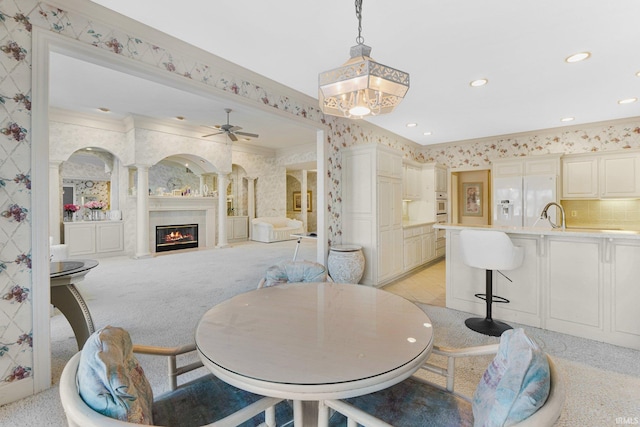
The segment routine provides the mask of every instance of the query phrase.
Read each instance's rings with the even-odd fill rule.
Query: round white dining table
[[[239,388],[262,395],[302,401],[316,401],[326,399],[341,399],[371,393],[394,385],[413,374],[427,359],[433,346],[433,329],[429,317],[416,305],[397,295],[371,287],[349,284],[325,283],[290,283],[261,289],[238,295],[215,306],[205,313],[197,326],[195,339],[199,355],[205,366],[222,380]]]

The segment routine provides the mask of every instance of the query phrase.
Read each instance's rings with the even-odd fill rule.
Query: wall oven
[[[448,213],[447,212],[447,194],[445,193],[436,193],[436,215],[440,215]]]

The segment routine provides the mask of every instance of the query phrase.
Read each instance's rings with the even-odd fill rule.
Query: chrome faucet
[[[543,209],[540,215],[540,219],[547,219],[550,224],[553,228],[562,228],[562,230],[566,230],[566,221],[565,212],[562,206],[555,202],[548,202]],[[558,225],[552,222],[548,215],[548,210],[551,206],[555,206],[560,211],[561,215],[561,225]]]

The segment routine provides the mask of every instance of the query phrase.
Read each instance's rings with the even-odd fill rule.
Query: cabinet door
[[[497,162],[492,163],[492,173],[493,177],[512,176],[520,176],[524,175],[523,164],[522,159],[517,161],[513,161],[503,162],[504,161]]]
[[[638,277],[640,277],[640,245],[635,241],[620,241],[614,241],[613,247],[611,284],[612,294],[612,332],[621,335],[626,342],[630,339],[640,343],[640,310],[638,310],[638,301],[640,301],[640,286],[638,286]]]
[[[563,179],[562,183],[563,189],[563,198],[598,198],[598,158],[594,157],[592,158],[577,158],[563,159]]]
[[[421,236],[421,263],[423,264],[435,258],[435,230]]]
[[[444,168],[437,167],[436,166],[435,171],[436,192],[444,192],[446,193],[448,189],[447,176],[447,170]]]
[[[410,270],[416,267],[420,264],[421,258],[421,241],[420,237],[413,237],[409,238],[404,238],[404,271]]]
[[[67,244],[69,249],[69,255],[72,256],[92,254],[96,253],[96,246],[95,223],[78,223],[76,224],[65,225],[65,244]]]
[[[590,329],[597,333],[601,330],[603,319],[602,293],[603,289],[603,273],[599,262],[601,255],[601,239],[571,239],[549,238],[548,245],[548,318],[547,327],[552,330],[584,336]]]
[[[636,197],[640,196],[640,155],[633,153],[631,154],[626,154],[606,156],[601,158],[600,163],[601,197]]]
[[[96,250],[98,253],[122,251],[124,250],[123,234],[123,223],[119,222],[107,222],[96,224]]]

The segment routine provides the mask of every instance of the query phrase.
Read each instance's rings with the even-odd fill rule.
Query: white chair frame
[[[96,412],[86,404],[79,394],[76,379],[76,375],[80,359],[81,351],[72,357],[63,370],[60,381],[60,398],[70,427],[87,427],[91,426],[112,427],[132,427],[140,425],[111,418]],[[171,391],[178,389],[178,376],[204,366],[200,361],[177,367],[177,356],[197,350],[195,344],[175,347],[165,347],[134,345],[133,349],[134,353],[162,356],[168,357],[168,372],[169,386]],[[260,400],[220,420],[202,427],[234,427],[246,421],[263,412],[265,413],[265,421],[262,425],[266,427],[275,427],[275,405],[284,399],[265,397]]]
[[[479,346],[457,349],[434,346],[432,353],[447,357],[447,367],[445,368],[427,362],[420,368],[439,375],[446,379],[446,387],[414,376],[411,377],[430,386],[449,392],[462,399],[471,402],[471,398],[454,391],[455,360],[462,357],[473,357],[497,354],[499,343],[489,345]],[[551,385],[549,395],[543,406],[528,418],[514,425],[520,427],[531,427],[552,426],[560,416],[565,399],[565,389],[564,384],[553,360],[547,354],[550,370],[550,381]],[[365,427],[394,427],[379,419],[344,401],[338,400],[325,400],[319,402],[318,427],[324,427],[328,426],[331,409],[347,416],[347,427],[355,427],[359,424]]]

